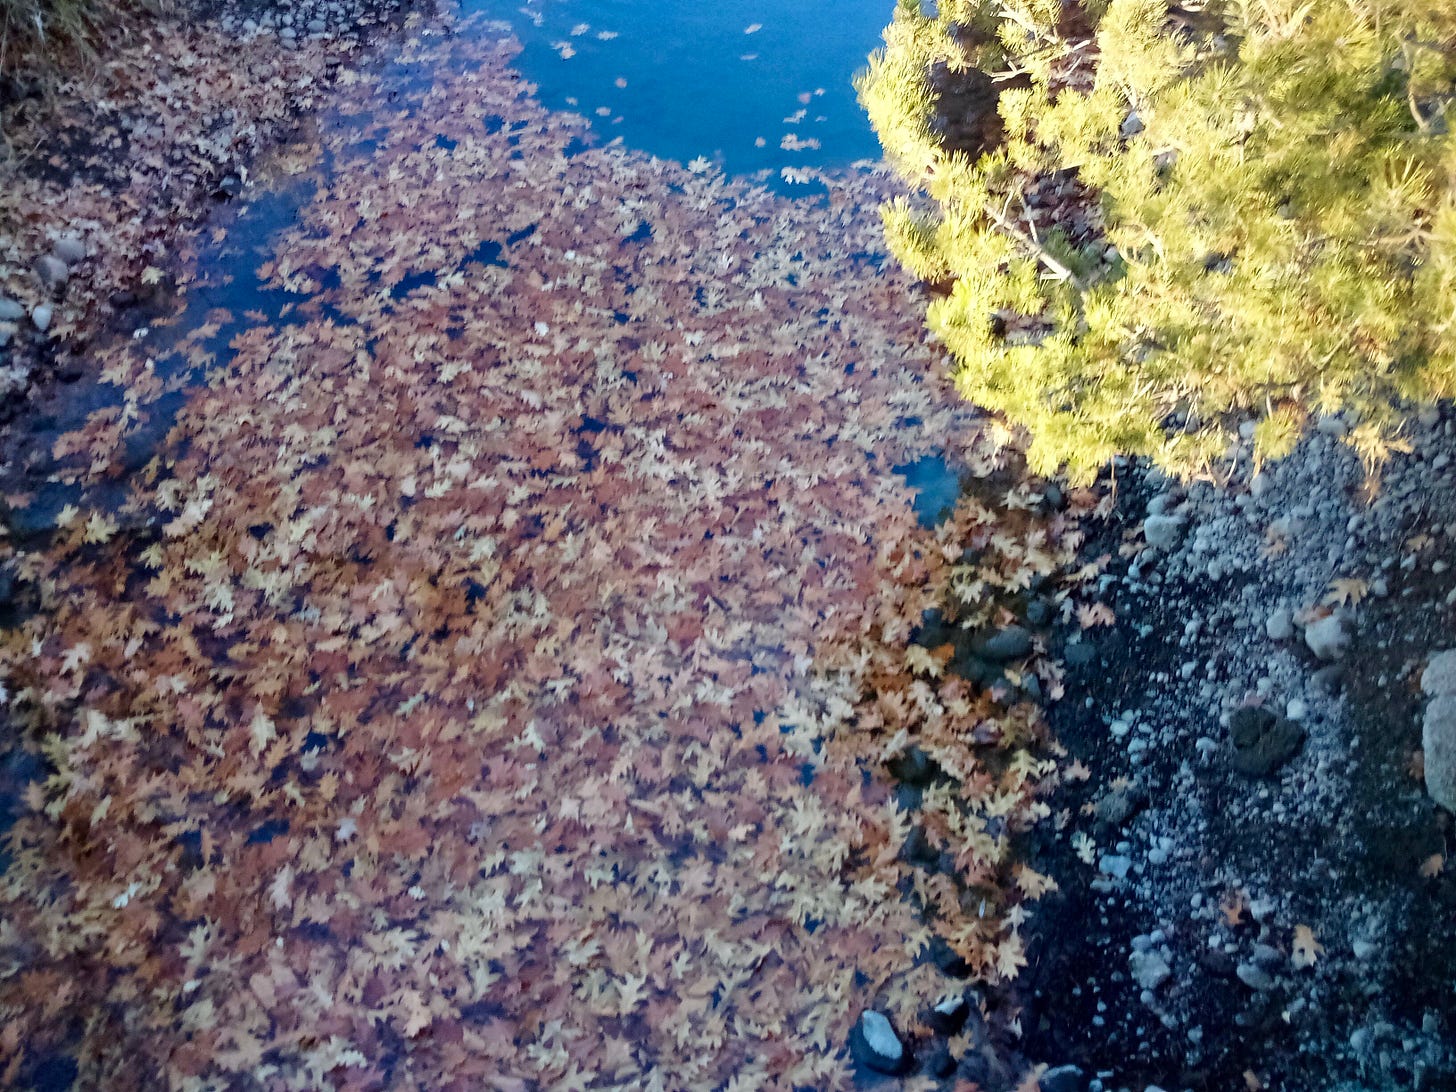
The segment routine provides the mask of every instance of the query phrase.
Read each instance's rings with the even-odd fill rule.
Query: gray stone
[[[1250,480],[1250,491],[1253,497],[1261,498],[1268,494],[1274,485],[1267,474],[1260,472]]]
[[[321,33],[327,29],[327,25],[323,19],[314,19],[307,22],[306,29],[311,33]]]
[[[56,241],[51,252],[68,266],[73,266],[84,260],[87,255],[87,250],[83,241],[77,235],[68,235]]]
[[[1262,707],[1245,707],[1237,710],[1231,715],[1229,730],[1233,749],[1232,764],[1237,771],[1248,776],[1262,777],[1271,775],[1298,753],[1306,738],[1305,730],[1287,718],[1279,717]]]
[[[1431,697],[1447,696],[1456,694],[1456,649],[1444,651],[1432,657],[1421,677],[1421,686],[1424,693]]]
[[[17,322],[25,317],[26,311],[22,304],[5,296],[0,296],[0,321]]]
[[[1132,977],[1142,989],[1155,991],[1172,977],[1172,973],[1166,962],[1159,954],[1152,952],[1133,952],[1129,958],[1129,970]]]
[[[16,325],[12,322],[0,321],[0,348],[6,347],[17,331]]]
[[[903,1045],[894,1030],[888,1018],[874,1010],[865,1010],[851,1037],[851,1052],[861,1064],[872,1070],[889,1075],[899,1075],[906,1069],[908,1059]]]
[[[1266,971],[1254,964],[1245,962],[1239,964],[1236,968],[1235,973],[1239,980],[1252,989],[1262,992],[1272,990],[1276,984],[1273,977]]]
[[[51,307],[47,305],[40,305],[33,310],[31,317],[36,329],[43,333],[48,330],[53,318],[53,312]]]
[[[1436,804],[1456,813],[1456,695],[1444,694],[1433,698],[1425,712],[1422,740],[1424,753],[1424,772],[1427,790]]]
[[[1274,611],[1266,621],[1266,633],[1270,639],[1278,641],[1286,640],[1293,636],[1294,629],[1291,612],[1283,607]]]
[[[1129,857],[1121,855],[1107,855],[1102,857],[1099,866],[1099,870],[1106,875],[1119,879],[1126,879],[1132,867],[1133,862]]]
[[[1270,945],[1261,943],[1254,946],[1252,954],[1252,961],[1257,965],[1267,970],[1277,970],[1285,964],[1285,957],[1279,950]]]
[[[1337,614],[1332,614],[1326,617],[1310,623],[1305,628],[1305,641],[1310,650],[1322,661],[1332,661],[1342,658],[1348,646],[1349,637],[1342,618]]]
[[[54,290],[64,285],[68,279],[69,271],[66,263],[56,256],[48,254],[38,259],[35,266],[36,273],[41,282],[47,289]]]
[[[1152,515],[1144,520],[1144,535],[1148,544],[1158,549],[1169,550],[1176,546],[1183,536],[1187,522],[1178,516]]]

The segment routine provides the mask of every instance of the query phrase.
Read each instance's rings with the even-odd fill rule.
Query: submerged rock
[[[1083,1092],[1086,1086],[1086,1078],[1081,1069],[1073,1065],[1064,1065],[1045,1071],[1038,1080],[1039,1092]]]
[[[996,662],[1005,662],[1025,656],[1032,650],[1032,634],[1025,628],[1018,625],[1010,625],[981,642],[979,652],[984,658]]]
[[[80,238],[74,235],[69,235],[57,240],[52,249],[53,254],[68,266],[72,266],[84,260],[87,255],[85,244]]]
[[[908,1067],[908,1054],[886,1015],[874,1010],[865,1010],[851,1033],[850,1042],[851,1052],[857,1062],[871,1070],[889,1075],[901,1075]]]
[[[53,255],[47,254],[37,260],[35,270],[38,277],[46,288],[54,291],[65,284],[69,276],[69,270],[65,262]]]

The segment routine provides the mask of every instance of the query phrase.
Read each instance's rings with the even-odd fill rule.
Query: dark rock
[[[74,498],[74,491],[66,486],[49,483],[40,489],[25,508],[13,508],[0,514],[10,531],[10,537],[18,542],[31,542],[54,534],[58,528],[61,512]]]
[[[938,766],[930,756],[919,746],[912,746],[888,762],[889,773],[898,780],[909,785],[922,787],[930,784],[940,772]]]
[[[957,1034],[965,1023],[971,1008],[965,998],[963,996],[950,998],[933,1007],[926,1016],[927,1024],[938,1032],[947,1035]]]
[[[887,1017],[875,1010],[866,1010],[851,1031],[849,1043],[852,1056],[858,1064],[873,1071],[893,1076],[902,1075],[910,1068],[911,1059]]]
[[[1074,667],[1086,666],[1093,662],[1096,657],[1096,650],[1091,643],[1084,641],[1078,641],[1068,645],[1065,651],[1065,659],[1068,665]]]
[[[901,783],[896,786],[895,795],[897,807],[902,811],[911,812],[919,809],[923,803],[923,789],[917,786]]]
[[[995,662],[1005,662],[1025,656],[1032,651],[1032,634],[1020,625],[1013,625],[1005,628],[979,643],[978,653],[986,659]]]
[[[83,376],[84,372],[82,368],[76,364],[68,364],[61,367],[57,370],[57,377],[60,382],[69,384],[77,381]]]
[[[1345,674],[1345,669],[1343,665],[1337,663],[1328,665],[1318,670],[1313,674],[1312,679],[1319,687],[1327,692],[1334,693],[1339,691],[1343,685]]]
[[[228,174],[218,181],[213,194],[214,198],[221,200],[229,200],[237,198],[243,191],[243,183],[241,178],[234,174]]]
[[[1217,978],[1230,979],[1235,976],[1235,963],[1231,956],[1219,949],[1202,948],[1197,958],[1199,964],[1203,969]]]
[[[1037,597],[1029,603],[1026,612],[1026,619],[1032,626],[1043,627],[1049,624],[1055,616],[1055,606],[1053,602],[1043,597]]]
[[[1245,707],[1235,711],[1230,720],[1230,736],[1234,748],[1232,763],[1237,771],[1246,775],[1259,777],[1271,775],[1298,753],[1306,738],[1305,730],[1294,722],[1259,707]]]
[[[112,293],[109,298],[109,303],[114,309],[121,310],[134,306],[137,302],[137,297],[135,293],[127,290],[123,290]]]
[[[1065,498],[1062,490],[1057,484],[1048,482],[1043,489],[1043,498],[1045,506],[1051,511],[1061,511],[1065,506]]]
[[[1071,1065],[1063,1065],[1046,1071],[1039,1079],[1039,1092],[1084,1092],[1087,1082],[1084,1074],[1078,1067]]]
[[[950,1076],[955,1071],[957,1063],[948,1049],[942,1046],[936,1049],[926,1060],[924,1064],[924,1071],[934,1077],[942,1079]]]
[[[955,657],[950,664],[950,670],[960,677],[984,687],[989,687],[1002,677],[1000,669],[977,656],[966,654]]]
[[[926,950],[928,960],[950,977],[958,979],[970,978],[972,967],[940,936],[934,936]]]
[[[900,854],[907,863],[927,869],[935,867],[939,862],[940,854],[931,844],[920,826],[914,826],[906,838]]]

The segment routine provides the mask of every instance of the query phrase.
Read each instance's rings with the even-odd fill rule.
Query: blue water
[[[660,5],[630,0],[465,0],[465,9],[509,21],[525,48],[517,63],[548,107],[575,111],[589,120],[601,144],[620,137],[627,145],[685,163],[702,156],[731,174],[779,176],[783,168],[843,167],[857,160],[879,158],[880,149],[849,84],[893,15],[894,0],[814,0],[777,4],[761,0],[698,0]],[[819,147],[782,148],[788,134]]]

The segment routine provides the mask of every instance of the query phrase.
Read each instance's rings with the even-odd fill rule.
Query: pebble
[[[0,296],[0,321],[9,322],[16,322],[24,318],[26,314],[24,306],[6,296]]]
[[[51,307],[47,305],[40,305],[35,308],[31,315],[32,321],[37,330],[43,333],[49,329],[53,318],[53,312]]]
[[[1269,617],[1265,627],[1267,635],[1270,639],[1278,641],[1286,640],[1293,636],[1294,630],[1291,612],[1284,608],[1276,609]]]
[[[56,241],[52,249],[52,253],[68,266],[73,266],[86,259],[87,251],[84,242],[76,235],[68,235]]]
[[[1272,990],[1275,985],[1275,981],[1269,973],[1253,963],[1239,963],[1235,970],[1236,975],[1240,981],[1250,988],[1262,992]]]
[[[1159,549],[1168,550],[1176,546],[1183,536],[1187,523],[1179,516],[1149,515],[1144,522],[1144,535],[1148,544]]]
[[[69,277],[69,270],[65,262],[53,255],[47,254],[37,260],[35,267],[36,274],[42,283],[47,289],[54,290],[64,285]]]
[[[1345,653],[1349,639],[1340,616],[1335,613],[1326,617],[1310,623],[1305,627],[1305,641],[1310,650],[1322,661],[1331,661],[1341,658]]]
[[[1267,495],[1273,487],[1272,479],[1266,474],[1261,472],[1253,476],[1249,484],[1250,492],[1254,498],[1259,499]]]
[[[10,341],[16,332],[16,326],[10,322],[0,322],[0,348],[5,347]]]
[[[1142,989],[1155,991],[1172,977],[1172,971],[1161,955],[1151,952],[1133,952],[1129,958],[1129,973]]]
[[[1131,870],[1133,863],[1129,857],[1117,855],[1104,855],[1099,864],[1099,870],[1103,873],[1118,879],[1125,879]]]

